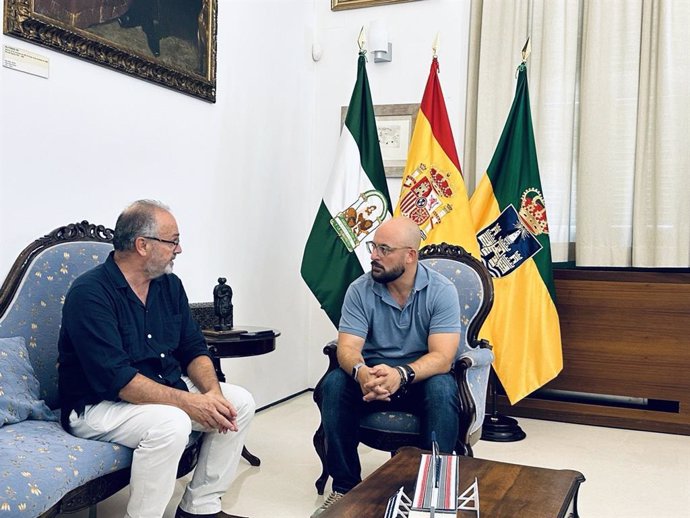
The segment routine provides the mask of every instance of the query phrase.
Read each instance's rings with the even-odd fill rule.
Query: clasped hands
[[[232,403],[226,399],[220,391],[214,391],[212,390],[205,393],[188,393],[189,398],[188,407],[185,409],[192,419],[209,429],[215,429],[220,433],[234,432],[238,431],[237,422],[237,411]]]
[[[390,401],[392,396],[400,388],[401,382],[400,374],[396,368],[381,364],[370,368],[365,366],[359,369],[358,378],[365,402],[378,401]]]

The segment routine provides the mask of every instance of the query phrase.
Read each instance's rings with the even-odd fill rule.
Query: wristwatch
[[[357,375],[358,371],[361,367],[365,366],[365,363],[363,362],[359,362],[353,366],[352,372],[352,376],[356,381],[357,379]]]
[[[406,384],[410,384],[414,381],[416,374],[412,367],[408,364],[402,365],[402,369],[405,370],[406,374]]]

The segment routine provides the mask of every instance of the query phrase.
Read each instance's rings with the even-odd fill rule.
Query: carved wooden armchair
[[[76,277],[104,261],[112,249],[113,230],[84,222],[61,227],[28,245],[17,258],[0,290],[0,393],[0,471],[5,489],[0,494],[0,511],[9,511],[8,516],[28,515],[46,518],[91,507],[91,516],[95,516],[95,504],[129,485],[132,450],[117,444],[78,438],[63,430],[58,421],[59,408],[57,363],[58,355],[57,343],[64,297]],[[190,472],[197,462],[201,434],[195,431],[192,435],[178,467],[178,478]]]
[[[487,388],[493,355],[488,341],[477,338],[479,331],[493,304],[493,287],[490,275],[483,264],[460,247],[443,243],[439,245],[429,245],[420,250],[419,257],[424,263],[448,278],[455,284],[460,302],[462,331],[460,345],[461,353],[454,366],[454,371],[458,385],[461,406],[459,433],[456,444],[456,452],[461,455],[473,456],[472,447],[479,439],[485,412]],[[393,453],[402,446],[421,446],[420,421],[416,414],[398,411],[381,411],[364,415],[360,420],[359,441],[372,448]],[[320,425],[313,438],[313,443],[323,467],[322,473],[315,484],[319,495],[323,493],[329,475],[326,464],[326,447],[323,426]],[[333,341],[325,345],[323,352],[329,357],[329,364],[326,372],[315,388],[313,398],[320,410],[322,401],[321,382],[330,371],[339,368],[336,355],[337,343]]]

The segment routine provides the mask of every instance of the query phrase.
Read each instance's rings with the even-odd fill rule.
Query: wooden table
[[[514,518],[518,517],[541,518],[556,518],[577,517],[577,498],[579,486],[585,479],[581,473],[571,470],[555,470],[518,465],[459,456],[459,495],[474,482],[474,477],[478,478],[480,516],[487,518]],[[383,517],[389,497],[403,485],[408,496],[412,499],[422,451],[416,448],[404,447],[397,454],[322,514],[320,518],[344,518]],[[457,517],[461,518],[477,516],[473,511],[457,511]]]
[[[219,334],[212,330],[206,329],[202,330],[208,346],[219,380],[225,382],[226,378],[221,368],[220,359],[225,358],[233,358],[253,356],[265,354],[275,350],[275,340],[281,333],[277,330],[269,328],[251,326],[235,326],[232,331],[226,334]]]
[[[232,358],[253,356],[265,354],[275,350],[275,340],[281,333],[275,329],[251,326],[234,326],[234,332],[222,334],[206,329],[202,330],[208,346],[219,381],[225,382],[226,378],[221,368],[220,359],[225,358]],[[259,458],[249,452],[246,447],[243,447],[242,456],[253,466],[259,466],[261,462]],[[239,330],[246,331],[240,334]]]

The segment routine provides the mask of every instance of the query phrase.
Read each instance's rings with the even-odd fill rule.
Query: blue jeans
[[[403,410],[421,413],[422,448],[431,450],[431,431],[435,432],[440,452],[449,453],[454,450],[459,430],[459,409],[460,405],[457,384],[453,375],[449,373],[435,376],[409,386],[407,394],[390,402],[364,402],[359,384],[339,367],[327,374],[322,383],[322,394],[321,417],[325,435],[327,469],[333,478],[333,490],[342,493],[346,493],[361,481],[361,466],[357,451],[359,422],[360,416],[368,412],[386,410]]]

